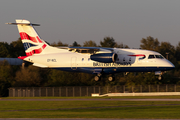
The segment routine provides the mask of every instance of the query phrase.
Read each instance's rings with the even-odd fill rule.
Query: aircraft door
[[[72,70],[76,70],[77,68],[76,62],[77,58],[76,57],[72,57],[71,60],[71,68]]]

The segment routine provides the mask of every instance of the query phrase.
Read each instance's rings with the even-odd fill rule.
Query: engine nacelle
[[[117,58],[117,54],[113,53],[98,53],[100,54],[95,54],[90,56],[90,59],[98,62],[109,63],[115,62]]]

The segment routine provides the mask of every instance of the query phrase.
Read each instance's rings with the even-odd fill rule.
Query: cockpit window
[[[162,55],[149,55],[148,59],[158,58],[159,59],[164,59]]]
[[[161,56],[163,55],[155,55],[155,57],[161,59],[165,59]]]
[[[148,59],[151,59],[156,57],[153,55],[149,55]]]

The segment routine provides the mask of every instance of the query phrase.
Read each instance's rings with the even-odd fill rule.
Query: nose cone
[[[168,70],[171,70],[175,68],[174,64],[172,63],[168,60],[165,61],[167,61],[165,66],[166,66],[167,71]]]
[[[159,71],[166,71],[171,70],[175,68],[174,64],[172,64],[169,60],[165,59],[159,59],[155,61],[157,62],[156,63],[158,67],[159,69],[160,67]]]

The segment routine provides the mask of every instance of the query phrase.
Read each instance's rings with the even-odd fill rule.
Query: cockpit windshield
[[[164,59],[162,55],[149,55],[148,59],[152,59],[156,58],[160,59]]]
[[[157,58],[163,59],[162,55],[155,55],[156,59]]]
[[[149,55],[148,59],[151,59],[156,57],[153,55]]]

